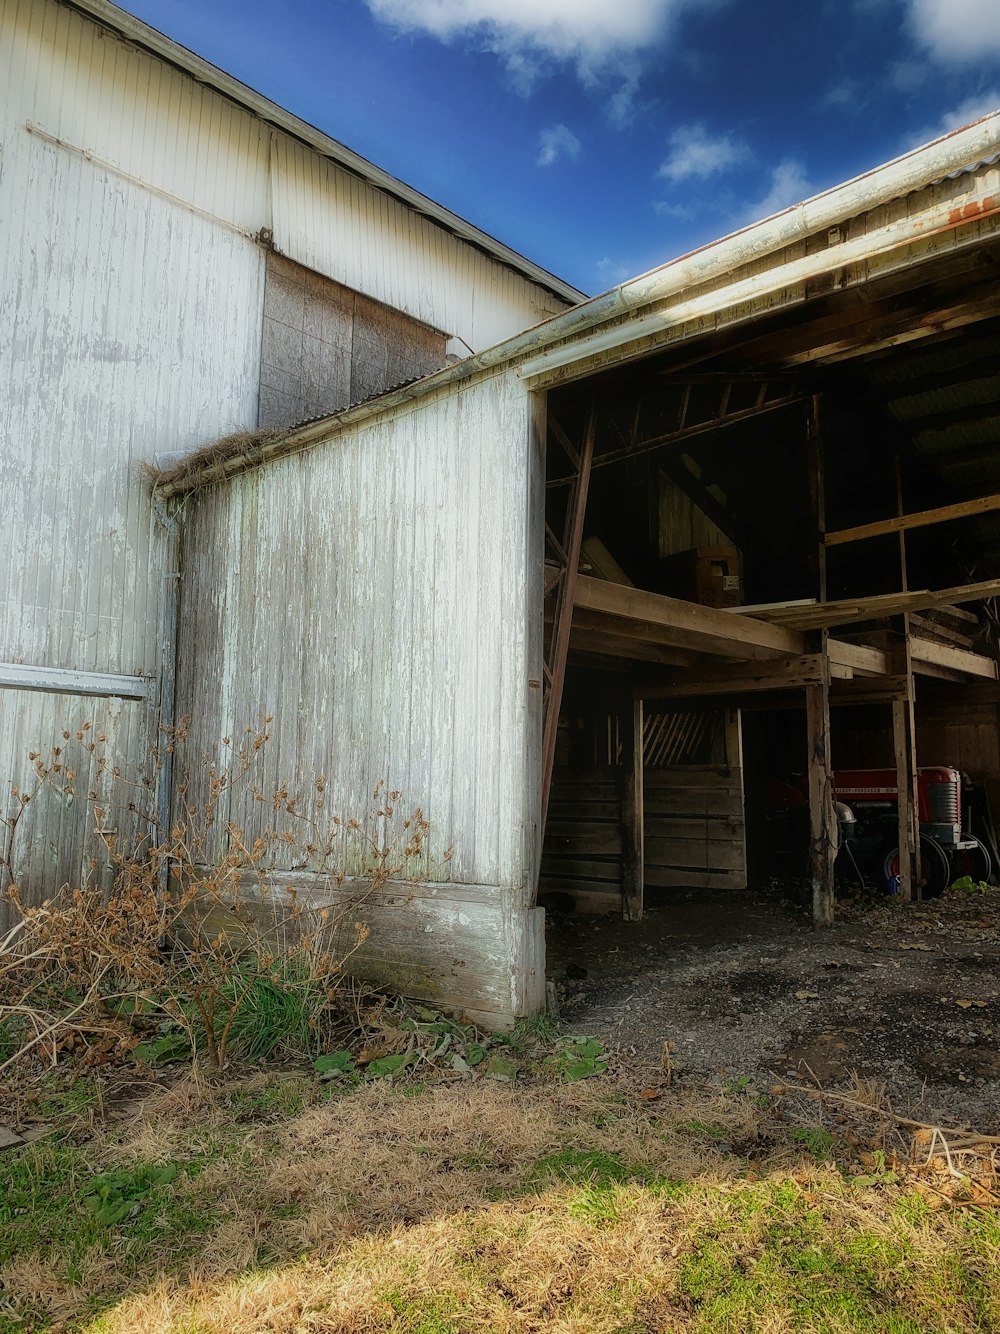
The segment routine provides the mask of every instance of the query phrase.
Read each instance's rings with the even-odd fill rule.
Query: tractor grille
[[[932,823],[959,826],[959,789],[957,783],[939,783],[928,784],[928,798]]]

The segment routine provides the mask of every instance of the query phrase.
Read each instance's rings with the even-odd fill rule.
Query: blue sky
[[[1000,0],[281,0],[128,0],[127,9],[588,293],[596,292],[875,165],[1000,106]]]

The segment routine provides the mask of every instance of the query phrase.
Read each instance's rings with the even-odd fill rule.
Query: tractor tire
[[[941,845],[934,839],[926,835],[920,835],[921,868],[920,885],[922,899],[938,897],[950,884],[952,879],[951,868],[948,857]],[[899,849],[898,844],[886,853],[882,864],[883,882],[887,893],[893,894],[897,892],[899,869]]]
[[[950,884],[968,875],[974,882],[989,882],[993,871],[992,860],[986,846],[976,838],[976,847],[954,851],[950,858]],[[967,840],[972,835],[965,835]]]

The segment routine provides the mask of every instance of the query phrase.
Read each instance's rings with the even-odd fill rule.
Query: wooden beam
[[[836,531],[826,535],[825,542],[828,547],[863,541],[871,538],[933,525],[969,516],[991,512],[1000,509],[1000,492],[974,499]]]
[[[667,667],[691,667],[697,660],[697,655],[686,650],[632,637],[607,633],[607,622],[600,623],[600,629],[577,621],[587,614],[578,612],[574,622],[570,642],[570,650],[575,654],[585,654],[618,658],[624,662],[656,664]]]
[[[909,611],[922,611],[937,607],[980,600],[1000,595],[1000,578],[938,590],[919,590],[833,601],[804,606],[775,604],[772,610],[762,607],[755,608],[753,619],[800,630],[805,630],[879,619]],[[734,607],[725,609],[722,614],[737,617],[746,613],[744,608]]]
[[[579,468],[569,498],[565,540],[561,545],[567,563],[557,589],[551,645],[547,664],[548,686],[543,703],[542,764],[540,827],[543,838],[554,763],[556,741],[575,600],[575,593],[596,431],[596,401],[592,399],[580,453]]]
[[[908,689],[903,698],[892,700],[893,742],[897,776],[898,806],[899,893],[902,902],[911,901],[915,884],[919,898],[919,816],[916,803],[915,739],[913,729],[912,689]]]
[[[828,650],[832,667],[849,667],[853,673],[870,676],[884,676],[889,670],[889,655],[880,649],[831,638],[828,642]]]
[[[804,637],[796,631],[758,621],[754,618],[733,616],[730,610],[711,608],[639,589],[629,588],[582,576],[576,582],[575,603],[578,608],[607,615],[609,633],[627,632],[642,636],[645,626],[667,632],[675,643],[702,651],[733,655],[734,650],[746,658],[787,654],[796,655],[807,651]]]
[[[693,669],[682,677],[641,688],[645,699],[659,699],[701,698],[714,695],[727,696],[769,690],[782,690],[806,686],[822,680],[824,671],[823,656],[816,654],[770,659],[755,663],[723,664]],[[845,681],[853,678],[853,671],[847,666],[829,664],[829,674]]]
[[[994,680],[998,679],[998,670],[996,661],[985,656],[945,644],[910,635],[911,654],[915,663],[924,663],[969,675]]]
[[[629,921],[641,921],[643,914],[644,884],[644,821],[643,770],[644,736],[643,701],[635,698],[627,708],[622,721],[623,757],[622,826],[622,909],[624,918]]]
[[[833,794],[830,725],[830,677],[825,673],[820,680],[806,688],[808,779],[810,815],[810,870],[812,886],[814,926],[832,926],[834,919],[834,863],[836,855],[837,830]]]
[[[907,687],[905,676],[893,675],[878,679],[856,677],[849,683],[832,680],[831,705],[837,707],[889,702],[893,700],[906,697]]]

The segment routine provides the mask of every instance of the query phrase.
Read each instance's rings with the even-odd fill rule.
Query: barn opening
[[[995,447],[1000,417],[1000,319],[995,317],[1000,249],[990,239],[907,264],[885,278],[843,287],[834,278],[778,313],[733,311],[731,323],[604,370],[598,362],[551,385],[547,395],[546,546],[547,684],[558,714],[547,718],[543,789],[548,801],[540,882],[541,902],[578,911],[618,911],[635,920],[670,887],[740,890],[793,867],[810,882],[815,922],[832,922],[846,818],[861,815],[862,876],[909,899],[934,892],[964,870],[987,879],[998,859],[991,814],[1000,801],[996,597],[1000,544],[1000,458]],[[955,770],[966,811],[951,836],[925,810],[929,766]],[[879,808],[864,785],[872,769],[895,794]]]

